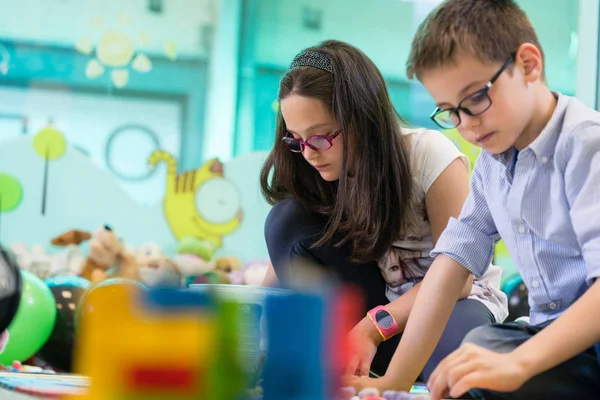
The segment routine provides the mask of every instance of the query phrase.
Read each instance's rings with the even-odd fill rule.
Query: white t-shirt
[[[442,173],[455,159],[461,158],[468,170],[470,166],[469,159],[459,151],[452,141],[438,131],[423,129],[403,129],[403,133],[410,136],[410,156],[413,179],[413,203],[411,223],[400,234],[388,253],[378,261],[383,276],[386,281],[386,296],[392,302],[422,280],[426,272],[434,260],[429,254],[434,248],[430,222],[427,215],[425,198],[428,191],[432,185]],[[495,317],[496,321],[501,322],[508,316],[507,297],[500,289],[502,271],[500,267],[491,265],[484,277],[474,279],[472,292],[469,297],[483,302]]]

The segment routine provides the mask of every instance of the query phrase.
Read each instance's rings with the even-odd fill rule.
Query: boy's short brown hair
[[[413,40],[409,57],[406,66],[407,77],[411,79],[426,70],[454,62],[458,51],[467,51],[487,63],[505,62],[518,48],[522,43],[531,43],[538,48],[544,62],[544,54],[536,33],[525,12],[512,0],[446,0],[430,13],[420,25]]]

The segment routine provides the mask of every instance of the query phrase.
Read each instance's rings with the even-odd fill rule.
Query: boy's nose
[[[480,116],[471,116],[466,113],[462,111],[460,111],[461,122],[459,126],[459,128],[467,129],[471,129],[480,126],[481,122],[481,120]]]

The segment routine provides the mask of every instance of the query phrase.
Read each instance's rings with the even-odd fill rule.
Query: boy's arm
[[[553,323],[529,341],[515,350],[515,357],[526,366],[530,377],[551,368],[584,351],[600,341],[600,319],[589,317],[600,306],[600,283],[596,280],[600,275],[600,138],[598,126],[586,125],[580,127],[568,144],[568,156],[564,170],[565,192],[570,205],[570,215],[573,228],[581,246],[583,258],[586,265],[588,282],[593,283],[586,293],[571,306]]]
[[[457,301],[460,297],[471,274],[478,276],[483,275],[490,264],[493,256],[494,245],[499,238],[494,222],[489,211],[483,190],[483,182],[480,169],[482,161],[480,156],[471,178],[471,189],[458,219],[451,218],[446,228],[440,237],[432,255],[438,255],[426,275],[418,292],[399,345],[390,363],[382,384],[387,389],[408,390],[415,381],[433,352],[442,334]]]
[[[568,144],[568,157],[564,170],[565,190],[570,206],[570,215],[573,228],[581,246],[583,258],[586,265],[588,282],[592,283],[596,278],[600,277],[600,138],[598,125],[582,124]],[[551,325],[515,351],[515,355],[531,368],[531,372],[535,374],[546,370],[580,353],[600,341],[600,320],[590,317],[590,312],[597,310],[600,303],[600,283],[596,281],[581,298],[574,303],[568,310]]]
[[[450,218],[459,216],[469,194],[469,181],[468,172],[461,158],[452,161],[433,183],[427,192],[425,198],[427,216],[430,221],[433,245],[436,245]],[[423,282],[419,282],[407,292],[386,306],[399,325],[399,332],[404,330],[408,317]],[[472,288],[473,276],[469,275],[461,290],[459,298],[465,298],[470,295]],[[369,325],[376,335],[376,328],[370,322]]]
[[[564,312],[559,318],[529,340],[514,350],[514,358],[523,368],[528,379],[566,361],[574,356],[583,352],[600,342],[600,318],[589,318],[598,308],[600,301],[600,280],[597,280],[586,292],[583,296]]]
[[[596,278],[600,277],[600,138],[598,126],[591,123],[581,125],[565,145],[555,153],[556,163],[564,175],[565,193],[569,203],[571,223],[582,250],[582,254],[587,270],[587,277],[591,287],[558,318],[546,328],[521,345],[511,353],[503,354],[490,353],[481,349],[470,349],[464,360],[460,361],[460,349],[451,361],[432,374],[430,389],[433,395],[440,395],[446,388],[450,389],[450,395],[457,396],[474,387],[506,391],[514,390],[529,379],[562,363],[600,342],[600,319],[591,317],[600,304],[600,283]],[[479,365],[476,371],[470,367],[474,365]],[[446,378],[452,374],[452,381]]]
[[[462,289],[469,278],[470,272],[452,259],[444,255],[439,255],[431,267],[423,281],[415,301],[399,345],[389,365],[384,378],[386,389],[408,390],[416,380],[438,343]]]

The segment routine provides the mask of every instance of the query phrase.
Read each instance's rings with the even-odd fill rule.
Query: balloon
[[[73,276],[55,276],[45,281],[50,289],[54,297],[57,311],[56,321],[52,332],[49,339],[39,352],[39,356],[47,363],[52,366],[66,372],[72,372],[72,363],[75,338],[75,312],[85,292],[92,286],[91,282],[81,277]]]
[[[56,304],[51,291],[43,281],[35,275],[27,271],[21,270],[23,284],[21,298],[17,313],[8,328],[10,339],[0,357],[0,363],[9,365],[14,361],[25,361],[38,352],[47,341],[53,329],[56,316]]]

